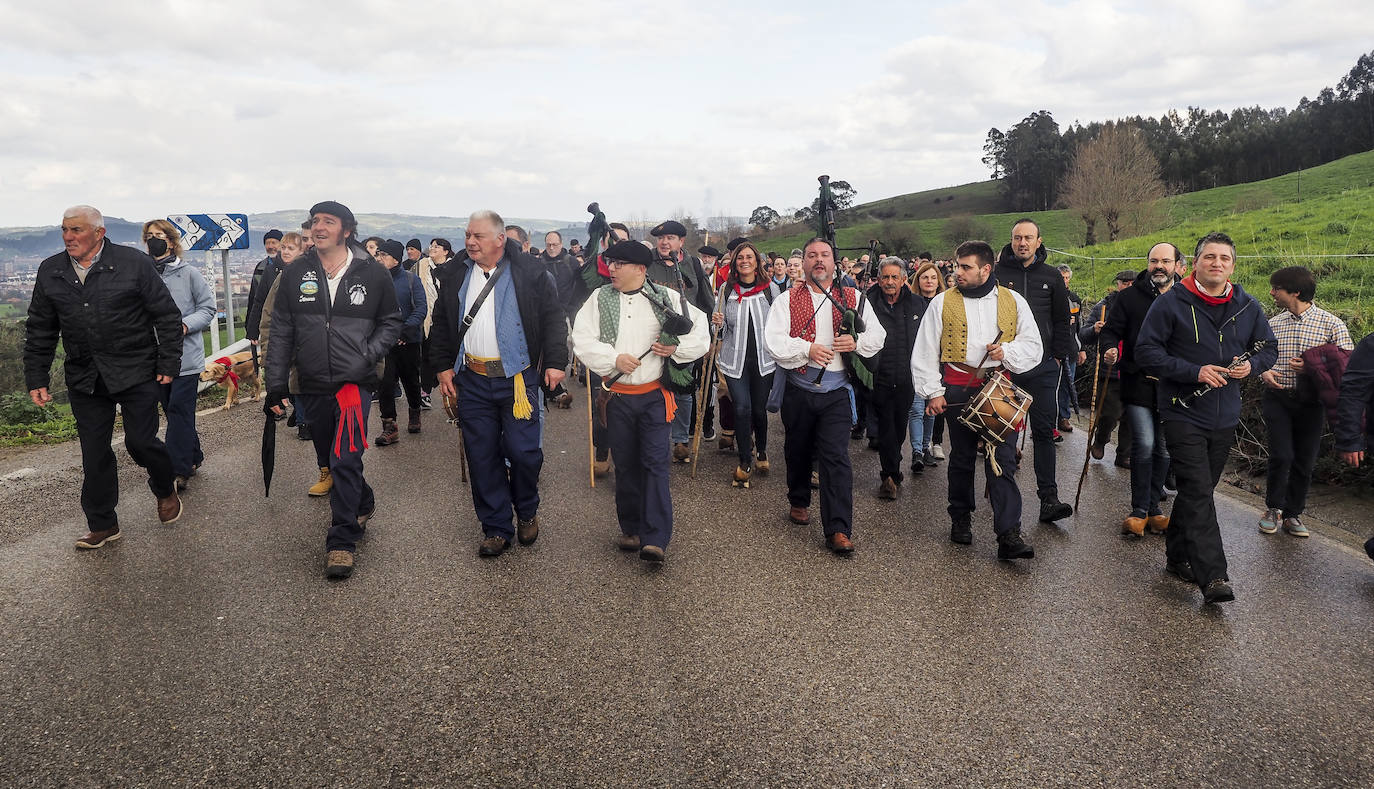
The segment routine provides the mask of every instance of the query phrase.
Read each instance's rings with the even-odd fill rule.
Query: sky
[[[483,207],[511,216],[586,221],[585,205],[596,200],[613,220],[746,215],[761,204],[783,211],[810,203],[820,173],[851,183],[860,202],[988,178],[981,149],[989,128],[1007,129],[1033,112],[1047,108],[1061,125],[1186,108],[1287,107],[1336,83],[1374,43],[1374,15],[1352,0],[1264,1],[1259,0],[866,2],[702,0],[691,5],[610,0],[473,2],[340,0],[331,3],[63,0],[0,0],[0,226],[57,225],[64,207],[82,202],[131,221],[190,212],[269,212],[337,199],[358,212],[461,216]]]

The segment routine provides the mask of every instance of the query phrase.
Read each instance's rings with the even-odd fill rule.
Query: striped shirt
[[[1297,375],[1288,365],[1289,360],[1302,355],[1307,350],[1332,342],[1344,350],[1352,350],[1354,345],[1345,325],[1341,320],[1330,313],[1314,305],[1310,305],[1300,316],[1285,309],[1268,320],[1277,340],[1277,360],[1272,370],[1281,389],[1294,389],[1297,385]]]

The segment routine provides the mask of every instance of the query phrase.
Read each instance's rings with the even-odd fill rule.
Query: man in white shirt
[[[927,400],[927,414],[940,414],[949,409],[947,421],[951,447],[948,469],[948,511],[952,521],[950,541],[966,545],[972,543],[971,516],[977,505],[974,481],[978,436],[958,420],[961,412],[983,387],[987,371],[1000,367],[1014,374],[1036,368],[1044,355],[1041,336],[1027,302],[1020,294],[999,286],[991,273],[995,259],[992,247],[984,241],[968,241],[957,247],[955,268],[956,288],[941,292],[932,300],[923,319],[911,357],[912,379],[917,396]],[[998,543],[998,560],[1034,557],[1034,550],[1020,537],[1022,498],[1014,476],[1018,467],[1014,438],[989,446],[985,469]]]
[[[639,242],[621,241],[611,246],[603,255],[613,282],[596,290],[584,303],[575,317],[572,335],[573,353],[607,383],[600,404],[609,447],[615,463],[617,515],[622,534],[617,543],[622,550],[638,550],[641,560],[660,564],[672,533],[672,509],[669,488],[670,427],[677,405],[672,392],[661,384],[666,359],[683,366],[675,371],[690,376],[690,363],[704,356],[710,344],[705,313],[676,298],[676,292],[645,280],[653,254]],[[685,305],[689,327],[674,309]]]
[[[785,432],[784,450],[791,522],[809,525],[812,459],[819,463],[819,486],[822,527],[828,547],[839,555],[853,552],[852,533],[853,472],[849,455],[849,433],[856,420],[851,372],[856,361],[852,354],[869,359],[882,350],[887,334],[857,289],[837,284],[834,248],[825,238],[814,238],[803,247],[804,279],[773,301],[764,330],[768,351],[785,372],[786,384],[781,411]]]

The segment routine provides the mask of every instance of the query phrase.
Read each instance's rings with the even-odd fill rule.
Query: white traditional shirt
[[[773,357],[777,364],[790,371],[813,364],[809,357],[812,341],[791,336],[791,298],[796,288],[783,292],[771,305],[765,327],[767,350]],[[886,332],[861,292],[857,295],[856,310],[860,309],[865,329],[858,334],[856,351],[861,357],[870,358],[882,350],[886,339]],[[833,306],[825,295],[808,286],[805,291],[810,295],[815,328],[815,344],[832,349],[834,344]],[[836,354],[825,368],[830,371],[841,372],[845,370],[842,355]]]
[[[968,346],[962,362],[970,367],[978,367],[981,362],[984,369],[1003,367],[1013,373],[1023,373],[1035,368],[1043,358],[1043,346],[1039,330],[1026,300],[1018,292],[1010,291],[1017,310],[1016,339],[1001,344],[1005,357],[1004,361],[983,360],[987,352],[986,346],[997,338],[997,289],[993,288],[988,294],[976,299],[965,298],[964,303],[968,325]],[[912,379],[917,396],[928,399],[945,394],[940,354],[945,299],[956,290],[946,290],[936,295],[929,305],[921,323],[910,361]]]
[[[614,345],[600,341],[600,311],[598,293],[594,292],[584,303],[575,317],[571,336],[575,355],[594,372],[604,378],[616,373],[616,359],[621,354],[638,356],[659,339],[662,328],[652,306],[641,290],[632,294],[616,293],[620,303],[620,323]],[[687,316],[693,323],[691,332],[679,338],[679,343],[671,358],[678,363],[691,362],[705,355],[709,348],[708,319],[702,311],[687,303]],[[662,358],[651,352],[642,358],[640,366],[632,372],[621,377],[618,382],[630,385],[645,384],[659,380],[662,372]],[[682,308],[675,291],[667,291],[672,297],[671,307],[675,312]]]
[[[500,353],[497,341],[495,295],[493,286],[493,291],[482,304],[464,337],[464,353],[479,358],[500,358]],[[474,262],[471,266],[463,310],[463,318],[469,313],[477,298],[500,266],[500,262],[488,272]],[[504,276],[513,276],[508,271]]]

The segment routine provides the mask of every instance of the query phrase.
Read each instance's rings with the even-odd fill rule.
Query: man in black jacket
[[[514,537],[527,546],[538,538],[539,477],[544,459],[540,439],[540,415],[531,398],[542,383],[551,390],[561,385],[568,362],[567,321],[548,271],[507,235],[501,216],[485,209],[469,217],[465,249],[447,267],[432,315],[430,356],[443,395],[457,398],[457,413],[464,432],[464,448],[471,473],[471,492],[484,537],[479,547],[479,556],[498,557]],[[512,529],[512,510],[518,523]]]
[[[538,261],[543,264],[554,280],[557,297],[566,317],[569,327],[576,314],[579,302],[576,297],[578,289],[578,264],[570,253],[564,249],[561,234],[557,231],[549,231],[545,236],[545,248],[537,257]],[[546,393],[556,406],[566,409],[571,407],[573,398],[562,384]]]
[[[298,405],[304,410],[320,455],[322,441],[330,463],[320,473],[331,477],[331,525],[326,538],[326,577],[345,580],[353,572],[355,547],[375,509],[374,493],[364,478],[362,455],[366,447],[366,418],[378,380],[378,366],[400,337],[402,322],[391,274],[356,243],[357,222],[349,208],[333,200],[316,204],[309,213],[314,247],[300,260],[282,271],[271,319],[271,335],[266,362],[268,398],[264,407],[277,415],[283,412],[291,369],[295,366],[299,386]]]
[[[1061,366],[1076,350],[1070,331],[1070,308],[1067,288],[1060,272],[1044,263],[1048,253],[1042,243],[1038,226],[1033,220],[1024,217],[1013,225],[1011,242],[1002,249],[994,273],[998,284],[1023,296],[1028,303],[1041,336],[1044,355],[1039,365],[1027,372],[1010,376],[1016,385],[1028,392],[1033,399],[1030,413],[1037,491],[1040,501],[1039,520],[1047,522],[1060,520],[1073,514],[1072,507],[1058,499],[1054,434],[1057,417],[1057,393]]]
[[[1351,355],[1341,381],[1337,410],[1339,417],[1335,424],[1335,449],[1341,460],[1357,469],[1364,461],[1374,433],[1374,334],[1370,334],[1360,341]],[[1374,536],[1365,543],[1365,551],[1374,560]]]
[[[926,302],[914,295],[906,285],[905,270],[901,258],[890,256],[881,259],[878,281],[866,294],[874,315],[886,330],[886,340],[879,358],[870,402],[877,416],[881,482],[878,494],[879,499],[896,500],[903,477],[901,470],[901,448],[905,438],[915,392],[911,377],[910,360]],[[913,469],[922,468],[913,463]]]
[[[267,256],[257,264],[253,273],[248,298],[248,305],[245,317],[245,336],[254,346],[258,345],[263,305],[267,294],[283,265],[279,255],[280,243],[283,235],[280,230],[273,229],[265,233],[263,241]]]
[[[179,518],[183,508],[174,486],[173,467],[165,445],[156,435],[162,384],[169,384],[179,374],[184,330],[180,311],[150,258],[139,251],[106,241],[103,215],[91,206],[76,206],[63,213],[62,234],[66,250],[44,260],[39,266],[27,318],[24,351],[25,379],[32,401],[42,408],[53,401],[48,386],[59,335],[66,351],[64,373],[81,446],[83,473],[81,503],[90,532],[76,542],[78,549],[96,549],[121,535],[116,513],[118,486],[116,458],[111,446],[116,406],[122,411],[126,446],[133,460],[148,471],[150,488],[156,497],[159,521],[170,524]]]
[[[1179,279],[1184,262],[1181,251],[1171,243],[1163,242],[1150,247],[1146,269],[1142,270],[1130,286],[1116,293],[1112,308],[1107,311],[1096,347],[1102,351],[1104,362],[1114,364],[1119,374],[1120,399],[1124,407],[1124,418],[1132,427],[1130,466],[1131,492],[1130,512],[1122,523],[1122,534],[1137,538],[1142,537],[1147,529],[1154,534],[1166,532],[1170,520],[1160,508],[1169,464],[1157,400],[1155,380],[1142,369],[1134,350],[1145,316],[1157,298],[1170,290]],[[1167,533],[1168,542],[1177,541],[1178,533]],[[1176,546],[1175,555],[1182,557],[1181,547]]]
[[[668,287],[682,294],[688,302],[709,316],[714,310],[714,291],[698,257],[681,252],[688,233],[686,227],[676,220],[666,220],[649,231],[655,242],[653,260],[647,271],[647,277],[656,284]],[[670,438],[673,445],[673,458],[675,462],[686,463],[690,461],[689,443],[695,416],[695,384],[689,391],[674,391],[677,407]],[[699,372],[703,362],[698,361],[693,368]]]

